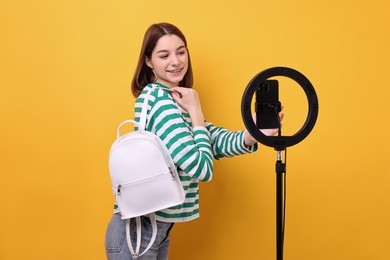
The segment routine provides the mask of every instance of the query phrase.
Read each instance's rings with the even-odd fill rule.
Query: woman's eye
[[[184,56],[186,52],[184,51],[180,51],[182,52],[177,53],[182,56],[183,54]]]
[[[168,55],[164,55],[159,57],[162,59],[166,59],[168,56]]]

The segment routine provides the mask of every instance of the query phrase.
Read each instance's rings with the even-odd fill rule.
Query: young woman
[[[149,106],[147,116],[147,130],[156,134],[166,145],[177,167],[180,178],[186,194],[185,202],[181,205],[156,212],[158,228],[158,234],[153,246],[138,260],[168,260],[169,236],[172,227],[175,223],[191,221],[199,217],[199,204],[198,181],[211,181],[213,174],[213,160],[257,151],[257,141],[246,131],[231,132],[223,128],[215,126],[205,120],[197,92],[192,88],[193,82],[193,76],[189,52],[185,37],[179,29],[172,24],[162,23],[150,26],[145,34],[138,63],[132,83],[132,93],[137,98],[135,104],[135,120],[139,121],[141,107],[146,93],[149,89],[154,88],[149,98]],[[106,235],[106,252],[109,260],[132,259],[125,237],[125,220],[121,219],[119,210],[116,206],[114,214],[109,224]],[[146,247],[152,232],[149,217],[142,217],[142,236],[141,251]],[[279,129],[270,129],[263,133],[267,135],[274,135]],[[131,234],[131,238],[135,238],[135,234]],[[131,229],[135,232],[135,227]]]

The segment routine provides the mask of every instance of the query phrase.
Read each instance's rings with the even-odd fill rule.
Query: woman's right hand
[[[199,97],[197,93],[194,89],[190,88],[178,87],[173,87],[169,89],[172,91],[171,95],[173,98],[180,106],[181,107],[188,112],[191,118],[193,127],[194,126],[205,126],[203,113],[202,111],[200,102]]]

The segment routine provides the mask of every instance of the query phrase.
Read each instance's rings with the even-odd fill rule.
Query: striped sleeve
[[[258,147],[257,143],[247,148],[244,144],[244,131],[229,131],[223,128],[215,126],[211,123],[207,123],[206,127],[210,133],[211,137],[212,146],[213,154],[214,158],[217,159],[250,153],[257,151]]]
[[[154,133],[164,142],[170,153],[173,159],[174,163],[190,177],[202,181],[211,181],[213,173],[213,158],[211,144],[211,138],[209,133],[206,128],[197,126],[191,129],[182,116],[181,111],[167,92],[162,91],[160,88],[156,88],[153,92],[149,100],[149,106],[147,120],[147,130]],[[141,95],[138,102],[136,102],[136,115],[138,110],[139,112],[143,101]]]

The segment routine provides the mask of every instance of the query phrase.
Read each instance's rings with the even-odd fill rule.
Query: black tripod
[[[276,236],[277,242],[276,240],[277,250],[277,260],[283,260],[284,236],[285,224],[286,190],[286,160],[283,164],[282,159],[282,150],[277,150],[277,159],[275,167],[276,171]]]
[[[282,161],[282,151],[287,151],[286,148],[295,145],[304,139],[312,131],[317,119],[319,106],[317,96],[313,86],[307,78],[299,72],[293,69],[285,67],[274,67],[265,70],[259,73],[251,80],[246,88],[242,99],[241,110],[244,123],[250,134],[259,142],[267,146],[272,147],[277,151],[276,172],[276,209],[277,255],[277,260],[283,260],[284,235],[286,195],[286,155],[284,164]],[[291,136],[281,136],[280,130],[278,136],[265,136],[259,129],[275,128],[269,127],[262,128],[257,125],[253,119],[251,107],[253,94],[260,88],[259,102],[265,97],[266,93],[269,88],[263,88],[263,83],[269,79],[276,76],[281,76],[289,78],[293,80],[301,86],[305,92],[308,103],[308,114],[305,123],[298,132]],[[277,109],[280,113],[277,97],[276,102],[271,98],[271,102],[266,99],[258,105],[256,105],[256,108],[272,114],[272,110]],[[256,94],[256,103],[257,101],[257,92]],[[275,82],[271,80],[270,83]],[[280,128],[280,121],[278,127]],[[255,121],[260,122],[260,120]]]
[[[285,221],[286,203],[286,168],[287,148],[283,146],[276,146],[275,149],[277,152],[277,157],[275,166],[276,178],[276,246],[277,260],[283,260],[284,246]],[[282,136],[281,129],[281,123],[279,115],[280,110],[275,109],[275,115],[278,120],[278,137]],[[282,151],[285,151],[285,157],[283,163],[282,156]]]

